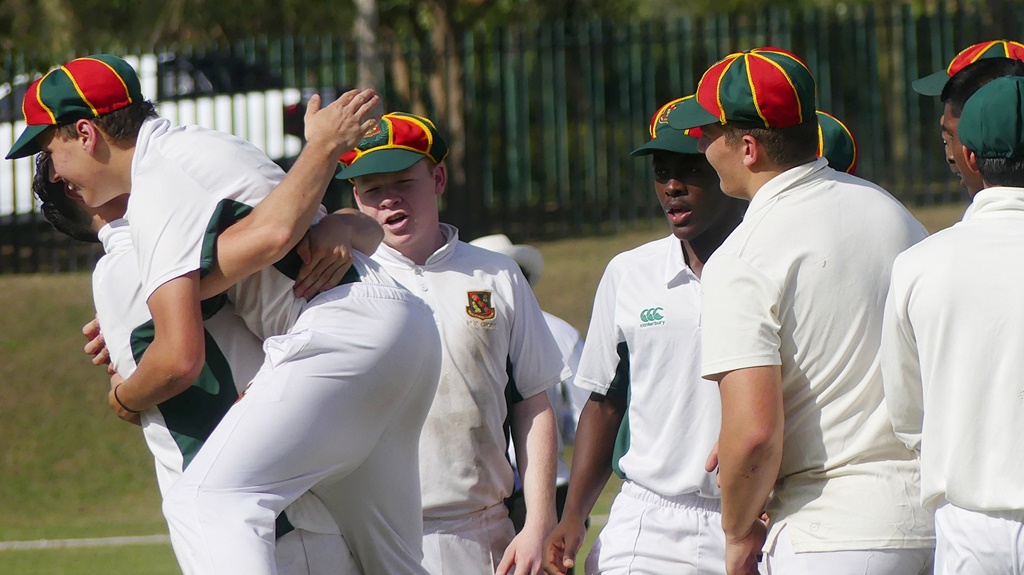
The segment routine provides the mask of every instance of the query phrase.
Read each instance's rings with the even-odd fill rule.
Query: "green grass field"
[[[107,378],[104,371],[91,365],[81,350],[84,341],[79,328],[92,317],[90,282],[85,273],[48,276],[0,276],[0,358],[0,518],[0,541],[165,534],[151,460],[138,428],[116,419],[106,406]],[[615,254],[668,233],[663,226],[610,236],[552,241],[537,244],[547,260],[544,275],[536,290],[541,306],[585,332],[595,289],[607,261]],[[168,545],[138,545],[118,547],[29,550],[0,550],[0,573],[44,575],[149,574],[177,573],[175,564]],[[963,205],[917,210],[918,217],[933,231],[949,225],[963,213]],[[618,484],[613,482],[606,491],[593,514],[604,517]],[[588,544],[603,522],[595,521]]]

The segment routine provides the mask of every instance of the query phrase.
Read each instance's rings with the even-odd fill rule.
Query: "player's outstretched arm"
[[[757,558],[765,541],[766,529],[760,518],[772,488],[777,479],[782,458],[784,420],[781,366],[761,366],[730,371],[722,375],[719,384],[722,406],[722,424],[719,441],[719,481],[722,492],[722,523],[726,538],[726,570],[729,575],[752,575],[757,573]]]
[[[575,566],[575,560],[586,535],[585,522],[606,484],[612,472],[612,462],[615,440],[626,410],[625,398],[593,394],[584,406],[577,429],[572,463],[569,488],[561,520],[545,542],[544,561],[545,572],[552,575],[566,573],[568,569]]]
[[[202,370],[205,360],[205,340],[199,298],[199,271],[194,271],[164,283],[154,291],[147,302],[154,322],[154,339],[131,376],[123,381],[115,374],[112,379],[112,387],[108,395],[109,407],[123,419],[131,422],[142,411],[178,395],[192,384]]]
[[[518,466],[522,477],[527,513],[522,531],[515,537],[506,550],[496,571],[497,575],[512,573],[516,575],[530,574],[535,575],[543,572],[542,555],[544,540],[555,524],[555,505],[554,498],[557,450],[556,429],[554,413],[546,392],[542,391],[511,406],[511,425]]]
[[[353,148],[378,120],[372,113],[380,99],[373,90],[353,90],[344,94],[336,101],[321,109],[317,95],[310,100],[305,117],[307,144],[291,169],[282,181],[249,215],[230,227],[218,239],[217,257],[221,272],[228,286],[278,261],[294,248],[310,227],[341,154]],[[227,238],[235,238],[229,245],[223,242]]]

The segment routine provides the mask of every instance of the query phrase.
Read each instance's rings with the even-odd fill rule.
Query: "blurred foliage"
[[[6,54],[23,53],[29,58],[48,62],[72,52],[81,53],[101,47],[108,50],[146,49],[158,44],[228,42],[255,36],[307,35],[347,33],[353,23],[352,1],[312,2],[305,0],[0,0],[0,46]],[[440,27],[447,32],[555,20],[650,18],[751,10],[748,0],[419,0],[377,0],[382,32],[400,37],[411,33],[423,39]],[[842,11],[848,5],[885,2],[881,0],[760,0],[757,9],[772,6],[784,8],[833,7]],[[998,5],[1010,6],[1013,0],[904,0],[923,12],[940,5],[984,5],[985,9],[998,12]]]

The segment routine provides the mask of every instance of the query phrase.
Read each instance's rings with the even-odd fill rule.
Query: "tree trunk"
[[[431,68],[428,84],[437,120],[443,123],[443,131],[448,137],[449,153],[446,163],[448,170],[448,186],[446,210],[449,219],[467,226],[470,222],[468,216],[474,210],[470,199],[476,196],[466,189],[467,182],[465,164],[466,159],[464,105],[464,71],[460,47],[463,30],[452,18],[455,6],[451,3],[442,1],[429,4],[435,20],[431,36],[431,41],[434,54],[434,64]]]
[[[377,38],[379,17],[376,0],[353,0],[355,7],[355,19],[353,23],[353,34],[355,39],[357,52],[357,87],[362,88],[373,88],[383,93],[383,73]]]

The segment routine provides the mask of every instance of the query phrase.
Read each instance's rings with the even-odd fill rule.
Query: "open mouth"
[[[384,224],[387,227],[391,228],[400,227],[404,222],[408,220],[408,216],[403,213],[397,213],[392,215],[385,219]]]
[[[679,207],[670,207],[665,210],[667,216],[670,222],[674,225],[683,225],[689,218],[692,212],[691,209]]]

